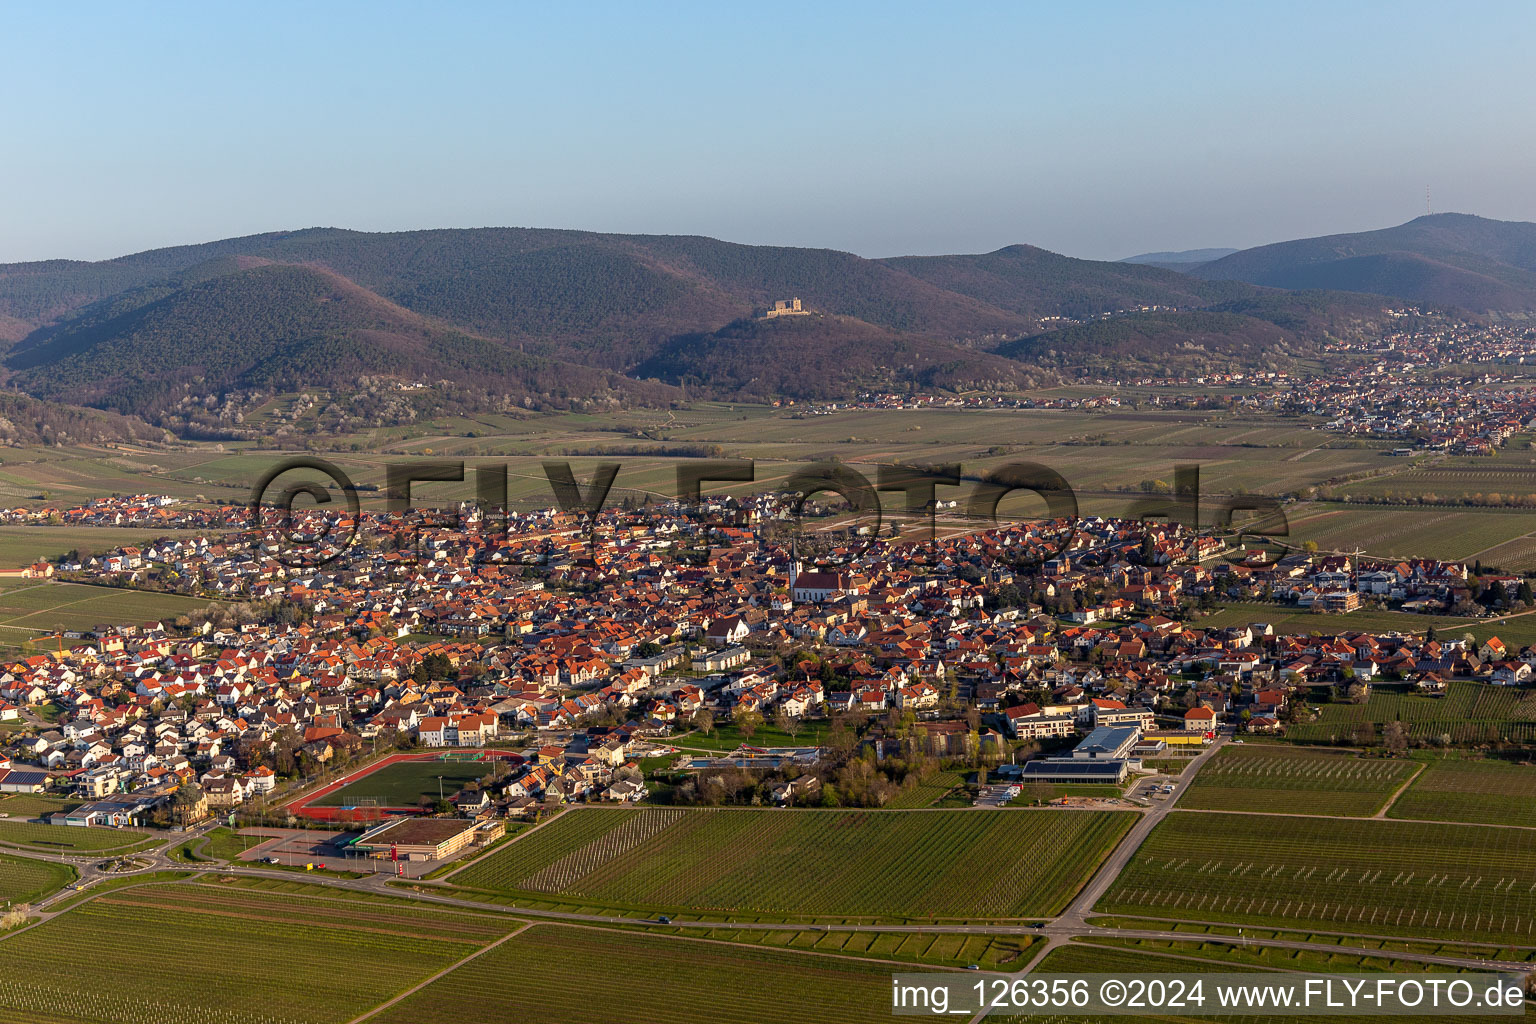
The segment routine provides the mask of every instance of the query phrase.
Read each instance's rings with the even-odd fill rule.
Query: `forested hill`
[[[167,431],[151,426],[139,419],[37,399],[24,394],[0,391],[0,445],[41,445],[94,444],[106,442],[157,442],[169,439]]]
[[[1369,292],[1440,307],[1454,306],[1476,311],[1536,309],[1536,223],[1496,221],[1470,215],[1449,213],[1424,216],[1393,228],[1288,241],[1245,250],[1188,269],[1193,276],[1208,280],[1232,280],[1289,289],[1308,288]]]
[[[988,254],[927,257],[898,257],[884,262],[931,283],[1032,319],[1059,316],[1082,318],[1145,306],[1197,307],[1257,294],[1259,290],[1237,282],[1208,282],[1165,269],[1128,263],[1110,263],[1074,259],[1028,245],[1014,245]]]
[[[1313,292],[1305,301],[1266,286],[1279,271],[1252,274],[1261,284],[1230,279],[1257,250],[1225,257],[1188,274],[1149,265],[1078,260],[1022,244],[979,255],[868,259],[828,249],[741,245],[697,236],[625,235],[546,229],[499,228],[373,233],[315,227],[156,250],[95,263],[60,261],[0,266],[0,341],[8,383],[39,396],[136,414],[181,429],[169,411],[235,391],[265,392],[309,386],[346,390],[365,380],[401,388],[449,386],[477,390],[485,404],[564,409],[594,402],[671,401],[684,380],[715,394],[829,394],[860,385],[1011,386],[1040,377],[1039,370],[1113,360],[1116,350],[1150,351],[1170,340],[1257,359],[1269,343],[1298,350],[1325,337],[1331,323],[1379,314],[1386,299]],[[1503,269],[1484,278],[1516,291],[1516,263],[1531,262],[1517,225],[1486,231],[1436,223],[1429,232],[1445,247],[1495,247]],[[755,319],[773,301],[798,297],[815,318],[792,328]],[[1358,287],[1384,283],[1359,263]]]
[[[275,391],[306,387],[345,388],[371,376],[423,382],[443,381],[492,389],[507,395],[560,399],[613,393],[621,397],[638,397],[648,387],[607,371],[522,353],[515,346],[477,336],[407,311],[331,272],[312,267],[275,264],[241,267],[219,260],[164,286],[147,286],[99,304],[73,320],[34,333],[8,357],[14,383],[35,395],[157,418],[190,394],[218,394],[234,389]]]

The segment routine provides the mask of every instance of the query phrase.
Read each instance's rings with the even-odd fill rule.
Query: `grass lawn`
[[[494,941],[518,924],[512,920],[439,911],[417,905],[290,896],[214,884],[163,884],[113,890],[6,942],[6,973],[0,984],[0,1016],[13,1020],[138,1024],[144,1021],[217,1021],[226,1024],[261,1024],[272,1021],[325,1024],[349,1020]],[[126,949],[125,942],[149,951],[176,969],[146,975],[142,956],[60,956],[60,950]],[[232,969],[230,954],[245,964],[267,964],[268,970]]]
[[[1490,758],[1426,755],[1424,770],[1387,813],[1388,817],[1514,825],[1536,828],[1536,767]]]
[[[431,760],[392,763],[314,802],[314,806],[331,807],[356,806],[370,800],[377,801],[379,806],[415,807],[426,797],[436,804],[440,791],[443,799],[451,799],[465,784],[478,781],[490,774],[495,766],[490,762],[446,762]]]
[[[542,1024],[577,1024],[616,1019],[674,1024],[759,1024],[763,1022],[889,1022],[890,966],[811,954],[620,931],[537,924],[374,1017],[375,1024],[460,1024],[467,1019],[538,1021]],[[538,963],[560,964],[559,971],[528,968]]]
[[[1340,819],[1221,814],[1176,811],[1156,827],[1096,909],[1106,913],[1373,934],[1422,936],[1437,939],[1536,944],[1536,831],[1367,819]]]
[[[8,856],[0,856],[0,903],[12,904],[29,903],[57,890],[75,879],[77,874],[72,867],[63,864]]]
[[[1011,806],[1033,806],[1040,800],[1050,801],[1065,797],[1090,798],[1114,798],[1122,796],[1124,791],[1122,786],[1111,784],[1075,783],[1024,783],[1020,795],[1009,802]]]
[[[454,885],[535,899],[552,897],[592,905],[661,910],[813,916],[1019,918],[1053,913],[1071,897],[1135,819],[1131,813],[1043,811],[888,811],[621,809],[580,808],[569,811],[451,878]]]
[[[1224,748],[1199,771],[1180,804],[1187,809],[1241,810],[1367,817],[1377,812],[1397,789],[1413,775],[1418,765],[1413,761],[1363,758],[1349,752],[1262,745]]]
[[[675,746],[720,751],[733,751],[744,744],[760,747],[818,746],[822,744],[830,727],[826,721],[805,722],[794,737],[767,723],[757,728],[750,739],[744,737],[734,724],[727,722],[718,723],[709,735],[697,731],[673,740]]]

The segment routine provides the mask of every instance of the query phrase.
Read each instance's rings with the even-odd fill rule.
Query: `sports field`
[[[1156,827],[1096,909],[1102,912],[1376,934],[1397,934],[1491,942],[1536,943],[1536,831],[1389,820],[1286,817],[1176,811]]]
[[[450,878],[453,884],[487,891],[618,907],[819,916],[1012,918],[1051,914],[1064,905],[1135,819],[1131,813],[1044,811],[822,811],[638,809],[581,808],[569,811]]]
[[[523,1020],[551,1024],[585,1024],[606,1020],[643,1021],[658,1024],[760,1024],[764,1022],[888,1022],[892,965],[854,961],[848,958],[725,945],[705,941],[539,923],[372,1018],[380,1024],[461,1024],[466,1020]]]
[[[1490,758],[1453,757],[1427,759],[1425,769],[1388,812],[1388,817],[1513,825],[1536,828],[1536,767]]]
[[[423,761],[397,761],[386,765],[362,778],[311,802],[312,806],[325,807],[357,806],[372,801],[384,807],[416,807],[425,797],[435,803],[439,797],[439,778],[443,798],[452,798],[465,784],[478,781],[491,774],[494,766],[491,762],[467,761],[441,761],[435,759]]]
[[[1199,771],[1181,803],[1184,808],[1350,816],[1373,815],[1418,768],[1414,761],[1363,758],[1348,752],[1299,749],[1268,745],[1225,747]]]
[[[1412,694],[1406,685],[1377,683],[1366,704],[1333,703],[1322,705],[1318,721],[1288,726],[1287,737],[1293,741],[1329,743],[1350,742],[1358,726],[1369,723],[1377,732],[1389,722],[1403,721],[1413,739],[1435,742],[1444,739],[1457,744],[1508,741],[1525,743],[1536,739],[1536,691],[1465,680],[1452,681],[1443,697]]]
[[[518,925],[516,921],[359,900],[334,900],[272,894],[237,886],[161,884],[110,891],[5,942],[6,969],[0,976],[0,1018],[42,1024],[143,1024],[154,1021],[193,1021],[229,1024],[334,1024],[362,1013],[489,944]],[[152,952],[153,967],[142,955],[118,955],[130,948]]]

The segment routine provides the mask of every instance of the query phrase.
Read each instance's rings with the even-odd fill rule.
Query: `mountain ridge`
[[[1232,280],[1285,289],[1312,288],[1373,292],[1413,302],[1483,311],[1536,310],[1536,223],[1499,221],[1468,214],[1444,213],[1424,215],[1396,227],[1299,239],[1247,249],[1188,269],[1189,274],[1207,280]]]

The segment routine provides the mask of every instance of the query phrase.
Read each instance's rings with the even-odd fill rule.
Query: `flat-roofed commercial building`
[[[1063,758],[1034,760],[1025,763],[1022,767],[1021,781],[1027,783],[1034,782],[1057,783],[1089,783],[1122,784],[1129,773],[1128,762],[1124,759],[1095,760]]]
[[[352,847],[377,857],[395,856],[407,860],[443,860],[461,851],[473,842],[478,824],[472,820],[437,818],[399,818],[379,825],[360,836]]]

